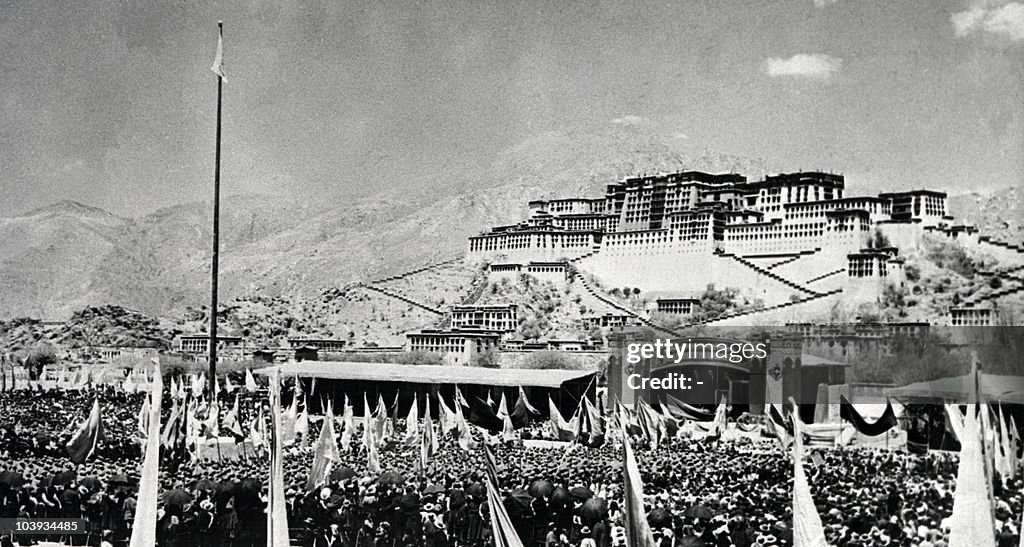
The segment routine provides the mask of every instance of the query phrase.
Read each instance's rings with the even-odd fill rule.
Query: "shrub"
[[[536,369],[564,369],[569,368],[569,361],[567,357],[561,353],[556,351],[540,351],[530,355],[524,362],[523,368]]]

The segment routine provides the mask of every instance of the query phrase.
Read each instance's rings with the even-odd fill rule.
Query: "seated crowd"
[[[48,539],[79,545],[126,545],[136,509],[136,492],[141,461],[137,419],[143,396],[104,388],[96,391],[0,392],[0,518],[29,517],[85,518],[89,534],[74,536],[15,536],[21,546]],[[419,447],[395,438],[383,440],[379,452],[383,474],[369,474],[359,432],[355,432],[325,484],[305,488],[320,421],[313,420],[306,441],[287,447],[284,462],[289,522],[293,544],[315,546],[480,546],[491,545],[483,450],[463,451],[453,439],[445,437],[427,469],[419,469]],[[723,547],[792,546],[792,463],[773,438],[699,439],[679,437],[652,449],[638,439],[633,442],[644,485],[647,517],[659,546],[705,545]],[[957,465],[956,454],[934,453],[923,455],[864,449],[816,449],[821,456],[804,462],[829,542],[837,546],[946,546]],[[603,447],[552,447],[520,442],[494,445],[502,498],[519,535],[527,546],[608,546],[625,544],[621,444],[611,435]],[[248,449],[240,459],[185,460],[173,473],[161,468],[161,502],[158,515],[159,546],[265,546],[268,463],[264,451]],[[98,395],[102,404],[104,436],[96,455],[77,467],[63,453],[63,446]],[[1021,482],[1016,478],[996,487],[999,545],[1016,545],[1022,505]],[[253,417],[261,398],[249,393],[243,399],[243,424]],[[489,442],[486,432],[476,431],[477,442]],[[4,537],[0,546],[11,545],[12,537]],[[405,430],[401,419],[394,429]]]

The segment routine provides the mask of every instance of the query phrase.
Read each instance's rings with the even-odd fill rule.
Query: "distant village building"
[[[583,324],[587,330],[599,327],[604,328],[610,328],[626,326],[636,322],[635,317],[627,314],[622,314],[607,313],[597,316],[586,316],[582,318]]]
[[[949,320],[951,326],[964,326],[968,327],[987,326],[991,326],[995,324],[995,309],[988,307],[978,307],[964,306],[962,307],[952,307],[949,311]]]
[[[346,340],[334,339],[306,338],[297,338],[288,338],[288,344],[292,347],[310,347],[315,349],[322,353],[337,353],[342,352],[348,349],[348,344]]]
[[[520,339],[509,339],[501,342],[501,350],[506,351],[564,351],[568,352],[591,351],[601,351],[603,348],[600,342],[596,343],[590,340],[570,339],[552,339],[546,340],[528,341]]]
[[[473,363],[476,357],[484,352],[497,350],[501,336],[498,332],[480,330],[460,329],[423,329],[418,332],[407,333],[408,347],[409,352],[427,352],[453,356],[454,361],[460,364],[468,364]]]
[[[177,348],[180,353],[189,354],[198,354],[205,355],[209,353],[209,334],[184,334],[179,336],[178,341]],[[218,335],[218,341],[219,347],[231,352],[239,352],[242,348],[242,337],[236,336]]]
[[[451,328],[456,329],[477,329],[496,332],[508,332],[515,331],[518,326],[517,304],[507,305],[474,305],[454,306],[451,310]]]
[[[663,313],[675,315],[692,315],[699,306],[700,300],[696,298],[664,298],[656,300],[656,311]]]

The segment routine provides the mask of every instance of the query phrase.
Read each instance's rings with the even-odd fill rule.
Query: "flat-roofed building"
[[[184,334],[179,336],[178,343],[178,351],[182,353],[191,354],[209,354],[209,334]],[[238,336],[218,335],[218,348],[221,348],[232,351],[237,351],[242,349],[242,338]]]
[[[460,364],[471,364],[476,356],[484,352],[497,350],[501,335],[495,332],[465,329],[423,329],[418,332],[406,333],[409,352],[427,352],[453,356],[454,361]]]
[[[297,338],[288,338],[289,345],[293,347],[311,347],[316,349],[320,352],[329,353],[335,353],[345,351],[348,346],[347,341],[338,339],[306,338],[295,337]]]
[[[456,329],[477,329],[498,332],[508,332],[515,331],[518,326],[517,304],[507,305],[480,305],[454,306],[451,310],[451,328]]]
[[[952,307],[949,311],[949,320],[951,326],[992,326],[995,321],[995,316],[994,309],[990,307],[978,307],[964,306],[962,307]]]

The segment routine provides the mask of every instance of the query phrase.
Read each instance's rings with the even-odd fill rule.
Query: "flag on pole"
[[[103,436],[99,400],[95,399],[92,409],[88,417],[80,426],[76,433],[65,446],[66,451],[70,459],[76,464],[82,464],[89,456],[93,454],[99,442]]]
[[[262,406],[258,414],[250,421],[249,428],[249,437],[253,445],[254,451],[261,454],[268,452],[268,436],[265,423],[265,417]]]
[[[532,405],[531,405],[523,387],[519,385],[519,399],[525,407],[528,412],[535,416],[541,415],[541,412]]]
[[[1014,471],[1012,459],[1010,453],[1010,440],[1005,417],[1002,408],[1002,404],[998,404],[997,416],[999,424],[999,435],[998,446],[996,450],[997,465],[996,468],[1003,480],[1007,480],[1011,478]]]
[[[523,543],[516,532],[500,494],[499,485],[494,457],[489,447],[485,443],[484,448],[486,461],[488,485],[487,490],[487,498],[494,543],[495,547],[523,547]]]
[[[222,22],[218,22],[219,29],[218,40],[215,58],[211,70],[221,79],[225,82],[227,82],[226,74],[224,69],[223,60],[223,26]]]
[[[335,439],[333,408],[328,400],[328,406],[323,419],[323,423],[317,440],[314,446],[314,456],[312,465],[307,479],[306,490],[310,491],[323,484],[328,480],[333,465],[340,460],[340,457]]]
[[[389,422],[386,403],[385,405],[382,395],[378,392],[378,400],[375,412],[376,412],[375,433],[379,441],[385,441],[390,438],[393,427]]]
[[[377,474],[381,472],[381,468],[378,454],[376,428],[373,418],[370,413],[368,404],[364,391],[364,414],[363,443],[367,453],[367,472],[373,474]]]
[[[349,452],[351,440],[354,433],[354,424],[353,409],[351,404],[348,400],[346,395],[343,402],[342,433],[340,443],[340,450],[343,452]]]
[[[780,445],[780,449],[784,452],[788,451],[793,439],[788,427],[786,427],[787,421],[783,414],[775,404],[766,404],[766,408],[765,413],[769,423]]]
[[[469,424],[464,415],[462,404],[457,404],[455,416],[456,424],[456,430],[458,438],[458,443],[461,449],[465,451],[470,451],[474,449],[476,445],[471,432]]]
[[[224,427],[231,432],[237,437],[244,437],[239,419],[240,395],[237,394],[232,409],[225,415],[224,422]]]
[[[455,388],[455,400],[456,406],[461,406],[467,408],[471,407],[466,400],[460,389],[456,383]]]
[[[297,437],[301,447],[305,447],[308,443],[309,423],[308,406],[304,404],[302,412],[295,418],[294,427],[294,435]]]
[[[497,414],[501,418],[503,423],[502,440],[506,442],[515,440],[516,438],[515,430],[511,418],[507,404],[507,400],[503,391],[500,401],[500,408]]]
[[[1020,466],[1021,462],[1018,451],[1019,447],[1019,433],[1013,416],[1009,416],[1010,424],[1009,432],[1010,436],[1010,452],[1012,464],[1012,468],[1015,476]],[[1022,537],[1024,537],[1024,530],[1022,530]]]
[[[130,371],[122,384],[122,388],[125,392],[129,393],[133,393],[137,390],[133,379],[133,375]]]
[[[419,432],[418,429],[418,397],[415,393],[412,405],[406,418],[406,427],[405,442],[410,445],[414,444]],[[428,402],[426,411],[429,419],[429,399]]]
[[[571,441],[575,440],[576,434],[576,429],[575,425],[565,421],[560,412],[549,395],[549,426],[554,437],[561,441]]]
[[[623,515],[627,541],[631,547],[654,547],[655,544],[650,526],[647,520],[643,502],[643,485],[639,470],[628,435],[623,435],[623,451],[624,507],[625,511]],[[620,423],[627,423],[626,419],[620,407]]]
[[[257,389],[257,385],[254,377],[250,369],[247,368],[245,371],[245,389],[249,392],[255,392]]]
[[[236,386],[231,382],[230,375],[228,375],[224,378],[226,378],[225,383],[225,392],[229,394],[236,390]]]
[[[156,534],[159,482],[160,438],[160,421],[163,385],[159,361],[154,358],[155,372],[151,390],[144,406],[149,412],[146,427],[145,449],[136,508],[130,541],[130,547],[142,547],[156,544]]]
[[[604,444],[605,432],[605,428],[603,418],[597,408],[584,395],[583,402],[583,411],[581,412],[580,423],[586,425],[579,428],[581,433],[576,440],[590,447],[598,447]]]
[[[827,545],[823,527],[820,517],[814,503],[809,484],[802,461],[803,453],[803,445],[801,425],[799,418],[794,420],[795,428],[793,457],[794,463],[793,506],[793,547],[815,547]]]
[[[219,405],[215,401],[209,404],[207,418],[202,424],[206,439],[216,439],[220,437],[219,418]]]
[[[272,448],[270,453],[269,494],[269,501],[267,509],[267,547],[280,547],[289,545],[287,512],[284,486],[283,471],[282,438],[281,432],[280,373],[276,369],[270,383],[271,428]]]
[[[425,417],[421,436],[420,437],[420,470],[426,470],[429,463],[438,449],[438,443],[434,431],[434,427],[431,417],[429,403],[425,411]]]
[[[144,447],[149,434],[149,425],[151,412],[150,411],[150,402],[151,394],[144,401],[138,417],[138,436]]]
[[[716,410],[715,417],[712,423],[710,434],[714,436],[720,436],[727,430],[727,397],[723,394],[720,402]]]
[[[454,430],[457,430],[457,420],[454,411],[447,406],[443,398],[439,393],[438,395],[439,427],[441,435],[445,435]]]

